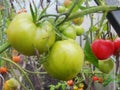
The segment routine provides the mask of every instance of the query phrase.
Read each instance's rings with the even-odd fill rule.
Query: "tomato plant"
[[[116,65],[116,71],[114,75],[118,76],[119,64],[119,39],[110,29],[108,23],[109,22],[106,18],[107,12],[114,10],[118,10],[120,7],[118,6],[112,6],[106,5],[106,2],[98,0],[99,2],[99,6],[95,6],[91,5],[92,0],[63,0],[65,1],[59,0],[29,0],[31,1],[23,0],[5,0],[0,2],[0,64],[1,68],[0,69],[0,73],[1,85],[0,90],[16,90],[16,89],[21,90],[42,90],[40,89],[49,90],[53,90],[57,89],[68,90],[74,89],[75,90],[84,90],[94,88],[95,84],[99,83],[103,86],[107,86],[111,82],[116,80],[120,80],[115,78],[108,76],[113,75],[112,70]],[[97,13],[95,12],[101,12],[100,17],[96,17]],[[110,56],[115,59],[115,61],[111,60]],[[2,68],[2,66],[6,66],[8,68]],[[79,41],[79,45],[77,42],[75,41]],[[8,69],[9,67],[9,73],[7,69]],[[22,62],[18,64],[18,62]],[[1,84],[4,83],[4,85]]]

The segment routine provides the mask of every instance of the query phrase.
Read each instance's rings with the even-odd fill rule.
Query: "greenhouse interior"
[[[120,0],[0,0],[0,90],[120,90]]]

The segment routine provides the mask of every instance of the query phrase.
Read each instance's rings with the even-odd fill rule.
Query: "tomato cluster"
[[[16,15],[14,19],[13,19],[8,27],[7,32],[7,34],[8,40],[12,47],[22,54],[29,56],[40,54],[44,54],[49,52],[49,54],[47,58],[46,57],[46,62],[43,63],[43,66],[48,73],[49,74],[55,78],[62,80],[67,80],[71,79],[77,75],[77,73],[79,73],[82,67],[84,60],[84,54],[82,49],[78,43],[74,40],[76,37],[76,35],[80,35],[81,34],[80,30],[84,31],[84,30],[81,26],[77,26],[76,28],[75,24],[73,27],[71,24],[68,24],[60,25],[58,30],[60,30],[60,33],[65,36],[67,40],[62,39],[58,40],[56,40],[57,37],[55,28],[49,20],[44,20],[39,21],[39,23],[34,22],[32,17],[31,14],[30,14],[23,12],[21,13]],[[12,60],[17,63],[21,61],[21,57],[16,55],[12,57]]]
[[[83,26],[79,25],[75,25],[70,22],[67,22],[65,23],[59,27],[59,31],[62,33],[63,37],[64,40],[64,38],[69,39],[76,39],[76,36],[79,36],[84,34],[84,30]]]
[[[94,54],[99,60],[103,60],[108,59],[111,55],[115,55],[119,54],[120,50],[120,38],[116,38],[114,41],[101,39],[98,39],[92,42],[91,47]]]
[[[99,70],[103,72],[103,73],[107,73],[107,74],[111,72],[114,66],[114,62],[112,61],[114,61],[111,57],[112,55],[116,56],[119,55],[120,51],[120,38],[116,38],[114,41],[101,39],[98,39],[92,42],[91,47],[93,53],[96,57],[98,60],[98,66]]]
[[[102,77],[92,76],[93,83],[94,82],[103,83],[103,78]]]
[[[84,90],[85,85],[83,85],[85,84],[81,82],[77,84],[75,84],[73,80],[68,80],[67,83],[68,86],[73,87],[73,90]]]

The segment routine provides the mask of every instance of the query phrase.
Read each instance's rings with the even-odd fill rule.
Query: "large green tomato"
[[[99,60],[98,66],[99,64],[99,70],[102,72],[107,74],[111,72],[114,66],[114,63],[112,59],[108,59],[104,60]]]
[[[49,74],[53,77],[61,80],[69,80],[76,76],[80,71],[83,65],[84,59],[84,54],[82,49],[76,41],[72,40],[64,40],[62,41],[57,41],[53,46],[50,51],[49,55],[46,61],[46,62],[43,63],[43,65],[45,69],[48,73]]]
[[[20,13],[22,14],[18,14],[13,20],[10,24],[7,31],[7,36],[9,41],[11,45],[12,46],[21,53],[27,55],[33,55],[35,54],[35,50],[38,50],[40,54],[41,53],[42,53],[49,49],[48,48],[52,46],[55,40],[55,32],[51,23],[47,21],[44,21],[40,23],[42,24],[37,25],[34,23],[31,15],[27,13]]]

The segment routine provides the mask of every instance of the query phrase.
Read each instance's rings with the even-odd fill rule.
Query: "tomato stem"
[[[94,6],[89,8],[82,11],[77,12],[69,16],[66,21],[72,20],[72,19],[76,18],[81,17],[88,14],[93,13],[100,11],[105,11],[106,12],[115,10],[119,10],[120,8],[120,7],[116,6],[102,5],[104,6]]]
[[[27,73],[17,64],[11,60],[7,58],[1,57],[0,56],[1,59],[14,65],[18,68],[20,72],[24,75],[26,79],[29,83],[31,87],[32,90],[34,90],[34,89],[33,85],[31,81],[27,75]]]

